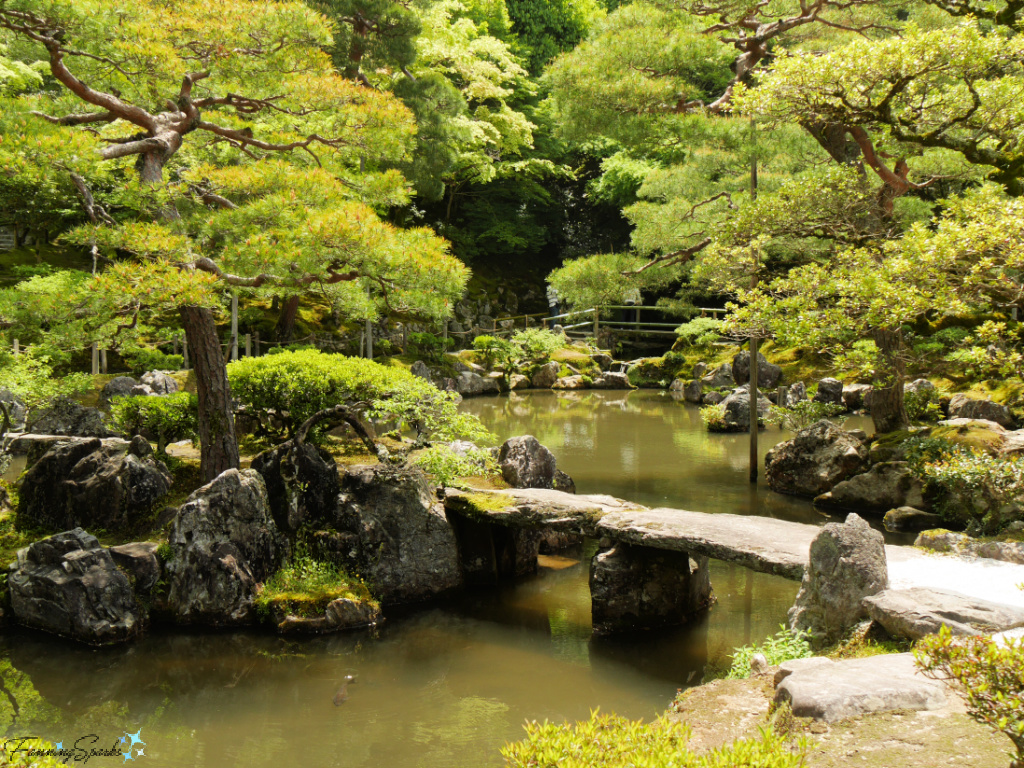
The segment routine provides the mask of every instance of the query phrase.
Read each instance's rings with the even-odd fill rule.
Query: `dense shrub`
[[[521,352],[523,358],[530,362],[539,362],[549,357],[555,352],[567,346],[567,340],[564,335],[540,328],[531,328],[516,332],[511,339],[512,344]]]
[[[43,407],[59,397],[73,398],[90,390],[94,384],[90,375],[82,373],[76,373],[61,377],[56,376],[48,358],[29,354],[13,355],[6,349],[0,352],[0,390],[8,390],[30,410]]]
[[[728,427],[726,420],[726,408],[721,404],[714,404],[705,406],[700,409],[700,418],[706,430],[710,432],[721,431],[726,431]]]
[[[817,402],[810,400],[803,400],[794,404],[792,408],[783,408],[771,405],[766,421],[787,430],[798,431],[822,420],[836,421],[836,417],[845,412],[844,408],[838,404]]]
[[[528,736],[522,741],[506,745],[502,750],[507,768],[800,768],[805,765],[806,742],[800,742],[794,751],[787,740],[768,729],[762,729],[760,739],[739,739],[724,747],[701,754],[695,754],[687,746],[691,731],[686,724],[663,716],[648,724],[613,715],[603,715],[595,711],[587,721],[561,724],[529,722],[524,726]]]
[[[984,636],[953,637],[948,627],[943,626],[938,634],[928,636],[921,641],[914,651],[916,663],[926,675],[952,683],[965,699],[969,716],[1005,735],[1013,742],[1016,753],[1010,768],[1024,768],[1024,644],[1018,640],[1010,640],[1004,645]]]
[[[485,440],[491,437],[475,417],[459,413],[452,393],[442,392],[428,382],[401,368],[385,366],[369,360],[310,350],[304,350],[263,357],[244,358],[228,365],[228,373],[233,395],[263,426],[268,433],[276,433],[273,424],[275,419],[284,424],[284,431],[290,436],[308,418],[319,411],[339,405],[350,405],[367,417],[393,422],[398,429],[412,429],[420,438]],[[322,436],[313,433],[309,438],[316,440]]]
[[[164,396],[134,396],[115,398],[111,407],[111,421],[117,429],[127,434],[148,434],[156,437],[158,453],[164,453],[168,443],[188,439],[194,441],[198,439],[198,403],[196,395],[188,392],[179,392]]]
[[[924,389],[916,392],[910,391],[904,394],[904,403],[908,416],[912,423],[933,422],[940,420],[943,416],[940,400],[942,395],[934,389]]]
[[[680,344],[685,346],[702,348],[710,346],[721,337],[723,325],[722,321],[709,317],[696,317],[676,328],[676,332]]]
[[[441,362],[446,351],[454,345],[454,339],[441,337],[428,333],[419,333],[413,332],[408,335],[408,344],[409,352],[426,361],[433,362]]]
[[[183,365],[183,356],[166,354],[159,349],[137,348],[136,349],[126,350],[121,353],[122,358],[132,374],[137,376],[149,371],[158,370],[165,370],[179,371]]]
[[[519,349],[508,340],[488,335],[482,335],[475,338],[473,342],[473,348],[481,354],[483,365],[487,368],[499,368],[508,369],[518,361],[521,353]]]
[[[436,445],[425,450],[412,462],[431,475],[439,485],[449,486],[459,478],[494,475],[498,472],[497,462],[487,449],[471,449],[459,454],[446,445]]]
[[[750,677],[750,660],[757,653],[763,654],[770,665],[777,665],[787,660],[811,657],[813,653],[806,633],[787,629],[783,626],[777,634],[768,638],[761,643],[744,646],[735,649],[732,658],[732,664],[726,677],[733,679]]]

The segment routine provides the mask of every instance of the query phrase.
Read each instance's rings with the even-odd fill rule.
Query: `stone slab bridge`
[[[517,489],[498,491],[444,490],[444,506],[458,537],[466,583],[486,584],[534,572],[541,539],[554,533],[582,535],[607,540],[590,565],[590,582],[594,631],[600,633],[683,624],[707,608],[713,600],[708,570],[708,558],[735,563],[762,572],[800,581],[808,561],[810,545],[821,527],[764,517],[716,514],[664,508],[651,509],[606,495],[578,495],[544,489]],[[910,547],[886,546],[889,564],[902,564],[904,573],[929,556]],[[905,586],[942,586],[912,579]]]

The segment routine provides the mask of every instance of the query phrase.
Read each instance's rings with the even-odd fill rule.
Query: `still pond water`
[[[665,709],[678,688],[699,683],[709,666],[722,666],[732,648],[776,632],[796,594],[798,584],[712,560],[711,579],[718,602],[703,621],[689,628],[608,640],[591,638],[587,576],[593,544],[573,556],[545,558],[539,574],[497,591],[473,592],[439,606],[393,615],[374,635],[359,633],[290,641],[257,633],[154,634],[124,649],[93,651],[31,633],[0,634],[0,734],[40,736],[69,747],[82,737],[81,746],[110,747],[126,732],[141,733],[145,753],[135,758],[148,766],[403,767],[466,768],[501,765],[499,746],[520,737],[525,719],[580,720],[596,707],[631,717],[651,718]],[[530,433],[550,447],[582,493],[607,493],[649,505],[778,517],[803,522],[825,522],[808,504],[747,483],[748,435],[706,435],[696,409],[675,402],[665,392],[637,392],[536,393],[470,400],[464,406],[501,437]],[[345,675],[356,675],[346,702],[337,707],[331,702]],[[787,435],[771,429],[761,435],[761,454]],[[101,767],[126,763],[120,754],[76,763]],[[20,707],[19,721],[11,727],[14,700]]]

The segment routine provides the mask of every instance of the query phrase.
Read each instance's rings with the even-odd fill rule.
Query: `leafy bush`
[[[905,392],[904,403],[908,416],[913,423],[932,422],[940,420],[943,415],[940,400],[942,395],[935,389],[923,389],[916,392],[912,391]]]
[[[132,374],[137,376],[152,370],[168,370],[177,371],[182,369],[183,363],[183,356],[166,354],[159,349],[141,348],[125,350],[120,354]]]
[[[61,377],[55,376],[49,358],[32,354],[23,354],[15,356],[6,350],[0,353],[0,390],[8,390],[30,410],[42,407],[60,397],[73,398],[90,390],[94,384],[90,375],[82,373],[76,373]]]
[[[782,626],[776,635],[769,637],[760,644],[753,644],[736,648],[732,657],[732,664],[726,677],[731,679],[746,678],[751,675],[750,660],[755,654],[760,653],[766,657],[769,665],[776,665],[789,660],[811,657],[813,653],[806,632],[790,630]]]
[[[444,353],[454,345],[454,339],[441,337],[429,333],[413,333],[408,334],[408,346],[411,353],[429,362],[439,362],[443,359]]]
[[[272,416],[283,421],[287,435],[292,435],[303,422],[318,411],[343,404],[351,405],[368,417],[394,422],[397,429],[412,428],[421,439],[451,440],[455,439],[488,440],[492,437],[474,416],[459,413],[452,393],[442,392],[428,382],[401,368],[382,365],[369,360],[310,350],[303,350],[262,357],[244,358],[229,364],[228,372],[233,394],[261,424],[267,434],[275,433]],[[322,434],[310,434],[310,440],[322,439]]]
[[[945,457],[923,465],[923,476],[932,487],[940,491],[939,508],[945,518],[965,525],[969,534],[995,533],[1008,523],[1020,518],[1024,512],[1024,456],[994,457],[986,453],[956,446]]]
[[[1024,767],[1024,644],[1019,640],[1010,640],[1003,645],[983,636],[953,637],[948,627],[943,626],[939,633],[924,638],[914,650],[915,661],[925,675],[952,683],[966,700],[969,717],[1005,735],[1012,741],[1017,754],[1010,768]]]
[[[10,272],[19,279],[23,280],[33,277],[42,277],[54,274],[59,269],[48,263],[41,263],[37,264],[31,264],[15,265],[10,267]]]
[[[488,450],[476,448],[468,450],[460,454],[445,445],[436,445],[426,449],[412,462],[432,476],[440,485],[449,486],[458,478],[494,475],[498,472],[497,462]]]
[[[726,408],[721,404],[714,404],[705,406],[700,409],[700,418],[706,430],[711,431],[722,431],[726,429]]]
[[[676,328],[676,333],[681,344],[691,347],[708,347],[721,337],[723,325],[722,321],[709,317],[696,317]]]
[[[549,357],[555,352],[567,346],[567,338],[562,334],[541,328],[531,328],[516,332],[512,337],[511,341],[514,346],[521,351],[523,357],[530,362],[539,362]]]
[[[794,404],[792,408],[784,408],[776,406],[770,406],[766,421],[787,430],[798,431],[807,427],[821,420],[836,421],[836,417],[845,412],[844,408],[838,404],[817,402],[810,400],[803,400]]]
[[[595,711],[587,721],[560,724],[529,722],[524,726],[527,734],[525,740],[505,745],[501,751],[507,768],[798,768],[805,766],[806,742],[800,741],[794,751],[786,739],[765,728],[758,739],[741,739],[721,748],[702,754],[695,754],[687,746],[691,731],[687,725],[663,716],[648,724],[614,715],[603,715]]]
[[[111,419],[116,428],[127,434],[147,434],[156,436],[158,453],[164,454],[168,443],[186,439],[198,440],[198,401],[195,394],[179,392],[165,396],[134,396],[115,398],[111,407]]]
[[[367,602],[377,605],[363,580],[350,575],[338,566],[312,558],[300,541],[290,563],[270,577],[256,596],[256,609],[263,615],[267,615],[271,605],[278,604],[290,613],[308,617],[320,615],[333,600],[343,598],[362,603]]]
[[[482,335],[475,338],[473,342],[473,348],[482,354],[484,366],[488,368],[500,367],[505,368],[509,367],[517,361],[520,353],[517,347],[507,340],[488,335]]]

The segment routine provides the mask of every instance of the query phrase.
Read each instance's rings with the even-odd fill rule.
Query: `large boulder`
[[[455,381],[456,392],[463,396],[474,396],[484,394],[500,392],[500,386],[497,380],[485,377],[473,372],[466,371],[459,374]]]
[[[818,382],[818,389],[812,401],[816,402],[830,404],[843,405],[843,387],[842,382],[834,378],[827,377]]]
[[[842,387],[842,403],[848,411],[855,411],[867,408],[867,401],[868,395],[874,390],[871,385],[860,383],[853,384]]]
[[[168,538],[173,555],[166,564],[169,586],[166,601],[169,612],[178,623],[218,626],[235,626],[253,623],[255,619],[254,601],[257,585],[279,568],[287,552],[287,542],[277,528],[271,513],[265,484],[260,474],[251,469],[240,471],[228,470],[194,492],[181,507],[172,522]]]
[[[698,404],[702,403],[703,393],[703,382],[699,379],[695,379],[685,383],[681,390],[684,398],[688,402]]]
[[[786,388],[786,394],[785,401],[783,405],[788,408],[792,408],[798,403],[807,400],[806,386],[802,381],[798,381]]]
[[[9,389],[0,390],[0,402],[4,403],[7,407],[9,417],[11,421],[10,426],[11,430],[20,430],[25,427],[27,412],[26,406],[19,400],[14,395]]]
[[[758,386],[767,389],[774,389],[782,379],[782,369],[778,366],[769,362],[762,354],[758,352]],[[750,351],[742,351],[734,357],[732,364],[732,375],[736,385],[742,385],[748,383],[750,376]]]
[[[830,490],[834,485],[851,476],[865,467],[868,453],[867,448],[859,438],[826,420],[822,420],[796,433],[791,440],[777,444],[767,454],[765,461],[765,473],[770,487],[776,492],[794,495],[813,497]]]
[[[533,376],[531,382],[532,387],[537,388],[546,389],[551,388],[558,379],[560,368],[559,362],[551,361],[540,367]]]
[[[953,635],[976,635],[1008,630],[1024,626],[1024,608],[995,603],[950,591],[925,588],[889,589],[864,599],[866,609],[871,618],[882,626],[891,636],[916,641],[929,634],[938,633],[942,626],[947,626]]]
[[[429,381],[432,380],[432,375],[430,370],[424,361],[418,360],[414,362],[410,368],[410,373],[415,376],[425,379]]]
[[[572,375],[559,378],[551,388],[555,390],[581,390],[587,388],[587,383],[582,375]]]
[[[337,542],[332,557],[340,564],[360,574],[373,586],[374,595],[386,603],[398,603],[425,600],[461,586],[462,576],[455,534],[429,482],[423,473],[414,468],[377,465],[351,470],[344,475],[334,528],[340,533],[325,535],[325,543]]]
[[[83,526],[111,530],[123,530],[132,526],[153,509],[155,503],[170,490],[172,478],[164,464],[153,457],[148,443],[140,439],[126,449],[120,445],[104,445],[100,439],[57,442],[32,465],[23,478],[18,511],[19,526],[55,529]]]
[[[909,506],[920,508],[924,506],[922,482],[910,472],[908,464],[902,461],[876,463],[869,471],[840,482],[829,491],[816,497],[814,501],[815,506],[851,509],[882,514],[897,507]]]
[[[941,515],[908,506],[902,506],[886,511],[883,520],[883,524],[887,531],[910,532],[917,532],[934,529],[940,527],[942,523]]]
[[[1015,425],[1015,419],[1007,406],[987,400],[970,398],[963,394],[957,394],[952,397],[949,406],[949,419],[956,419],[960,418],[988,420],[996,423],[1008,429],[1013,429]]]
[[[336,462],[330,454],[306,443],[296,446],[291,440],[281,445],[259,454],[252,460],[251,469],[259,473],[265,482],[271,511],[278,528],[284,531],[295,532],[303,525],[309,523],[316,524],[333,518],[340,487]]]
[[[704,385],[710,388],[728,388],[735,387],[736,383],[733,377],[731,364],[726,363],[721,365],[711,373],[705,376],[701,379]]]
[[[867,615],[863,599],[888,588],[888,573],[883,536],[855,514],[850,514],[844,524],[827,523],[811,544],[808,564],[794,605],[789,612],[790,629],[806,631],[816,642],[824,644],[836,641]]]
[[[134,378],[126,376],[118,376],[106,383],[102,389],[100,395],[100,402],[103,407],[109,407],[115,398],[130,396],[134,387],[139,384]]]
[[[150,371],[143,374],[140,378],[140,384],[144,386],[148,386],[154,395],[166,395],[175,393],[179,391],[179,386],[176,380],[166,372],[160,371]]]
[[[722,400],[720,404],[725,410],[725,431],[749,431],[750,419],[750,397],[748,388],[737,388]],[[757,405],[758,421],[760,425],[768,414],[771,402],[758,391]]]
[[[626,374],[614,372],[607,372],[594,379],[591,385],[593,389],[618,390],[626,390],[633,389]]]
[[[507,439],[501,447],[498,456],[498,462],[504,479],[512,488],[552,488],[557,469],[555,456],[532,435],[524,435]]]
[[[27,426],[27,430],[40,434],[87,437],[109,437],[115,434],[105,425],[103,414],[99,409],[86,407],[66,398],[57,398],[50,406],[31,418]]]
[[[133,593],[129,578],[117,566],[109,551],[101,547],[97,539],[79,527],[36,542],[19,552],[16,565],[8,577],[12,611],[21,624],[93,645],[107,645],[126,641],[137,635],[142,627],[143,613]]]

